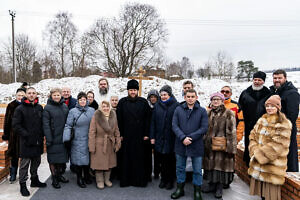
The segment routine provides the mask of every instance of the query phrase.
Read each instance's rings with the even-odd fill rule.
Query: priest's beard
[[[256,85],[252,84],[252,89],[256,91],[261,90],[263,87],[263,85],[259,86],[254,86]]]
[[[106,95],[108,93],[108,89],[106,88],[99,88],[99,93],[102,95]]]

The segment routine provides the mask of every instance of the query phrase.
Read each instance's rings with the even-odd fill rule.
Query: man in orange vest
[[[242,141],[244,130],[244,122],[242,110],[239,107],[238,103],[235,101],[231,99],[232,94],[232,90],[230,86],[224,86],[223,88],[222,86],[221,93],[224,95],[225,99],[224,104],[226,108],[231,110],[235,113],[236,121],[237,129],[236,127],[237,133],[237,144],[241,139]]]

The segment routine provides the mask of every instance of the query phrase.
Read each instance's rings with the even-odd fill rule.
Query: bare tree
[[[182,69],[179,61],[175,62],[173,62],[168,65],[166,65],[166,76],[169,77],[173,75],[178,75],[182,77]]]
[[[66,76],[68,70],[66,65],[70,60],[67,60],[67,56],[70,56],[72,58],[73,54],[74,50],[73,46],[74,47],[76,40],[75,40],[77,32],[77,28],[76,27],[71,20],[72,17],[70,13],[65,12],[61,12],[57,14],[56,13],[55,19],[51,21],[47,24],[45,33],[44,34],[45,36],[48,40],[53,53],[59,57],[58,64],[59,62],[60,69],[62,76]],[[71,60],[72,64],[73,64],[72,59]]]
[[[112,18],[110,19],[104,18],[97,20],[89,34],[95,39],[95,45],[96,49],[94,51],[99,53],[99,57],[104,61],[102,68],[103,70],[114,74],[118,76],[123,77],[131,75],[139,65],[147,66],[151,66],[151,64],[159,55],[160,50],[163,46],[163,44],[166,40],[167,32],[165,28],[165,24],[158,14],[154,7],[146,4],[132,3],[127,3],[122,9],[118,18]]]
[[[211,68],[213,72],[213,75],[215,75],[219,76],[220,80],[222,78],[228,78],[229,76],[230,80],[234,73],[235,67],[232,61],[232,58],[224,51],[218,51],[216,55],[211,58],[207,63],[207,64],[211,65]]]

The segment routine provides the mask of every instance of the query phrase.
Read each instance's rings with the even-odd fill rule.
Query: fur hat
[[[153,89],[151,90],[150,90],[147,96],[147,100],[150,100],[151,95],[153,95],[157,97],[158,98],[159,98],[159,94],[157,90]]]
[[[267,104],[270,104],[274,106],[279,110],[281,110],[281,99],[279,95],[273,95],[268,99],[267,100],[265,103],[265,107]]]
[[[264,82],[266,78],[266,73],[262,72],[263,71],[259,71],[253,74],[253,80],[255,78],[259,78],[263,80]]]
[[[167,85],[164,85],[160,90],[159,92],[161,93],[162,92],[167,92],[169,96],[172,96],[173,95],[171,86]]]
[[[220,97],[222,100],[223,102],[225,99],[225,98],[223,94],[219,92],[217,92],[210,95],[210,101],[212,101],[212,98],[215,97]]]
[[[134,79],[130,80],[127,82],[127,90],[131,89],[135,89],[139,90],[139,85],[138,81],[137,81]]]

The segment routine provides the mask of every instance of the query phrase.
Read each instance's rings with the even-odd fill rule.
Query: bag
[[[71,136],[70,141],[72,141],[74,139],[75,135],[75,127],[78,120],[82,114],[84,112],[81,112],[79,116],[74,120],[73,125],[71,129]]]
[[[227,142],[226,137],[212,137],[212,150],[215,151],[226,151],[226,146]]]

